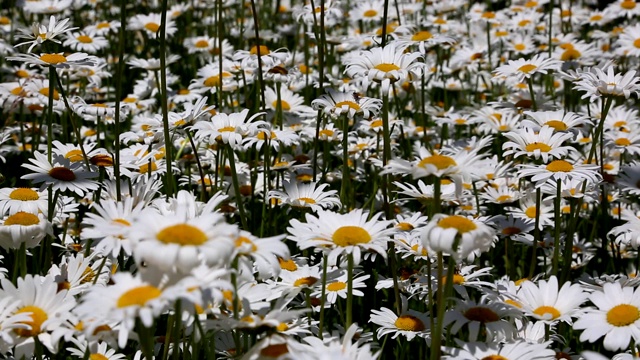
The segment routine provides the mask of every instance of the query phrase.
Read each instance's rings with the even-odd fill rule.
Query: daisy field
[[[338,0],[115,0],[2,0],[0,16],[0,359],[476,359],[480,360],[595,359],[631,359],[640,358],[640,78],[640,4],[633,0]]]

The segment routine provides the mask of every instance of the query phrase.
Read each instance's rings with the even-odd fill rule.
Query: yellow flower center
[[[371,236],[366,230],[361,227],[357,226],[342,226],[335,231],[332,237],[333,242],[338,246],[342,247],[353,246],[360,244],[365,244],[371,242]]]
[[[93,43],[93,39],[90,37],[86,35],[81,35],[76,38],[79,42],[87,44],[92,43]]]
[[[206,87],[215,87],[220,85],[221,84],[220,79],[221,78],[217,75],[213,76],[212,76],[205,79],[203,83]]]
[[[146,24],[145,23],[144,28],[153,33],[157,33],[159,29],[160,25],[154,22],[150,22]]]
[[[542,317],[548,316],[546,315],[551,315],[550,321],[551,320],[556,319],[561,316],[560,312],[554,307],[550,306],[540,306],[533,311],[533,313]]]
[[[293,285],[296,287],[307,286],[311,286],[315,284],[318,280],[318,278],[313,277],[309,276],[309,277],[300,278],[295,281]]]
[[[223,127],[218,130],[218,132],[231,132],[235,131],[235,127],[231,126],[225,126],[227,127]]]
[[[289,353],[288,348],[286,343],[282,343],[280,344],[275,344],[269,345],[262,349],[260,352],[261,357],[277,358],[285,354]]]
[[[58,54],[43,54],[38,58],[42,61],[51,65],[54,65],[66,62],[67,60],[65,56]]]
[[[525,213],[526,216],[532,219],[534,219],[535,218],[537,213],[537,209],[535,205],[527,208],[524,213]]]
[[[78,162],[83,160],[83,158],[82,153],[80,149],[75,149],[66,153],[64,157],[68,159],[72,162]]]
[[[446,229],[450,228],[454,228],[459,232],[457,233],[463,234],[475,230],[478,226],[471,220],[462,216],[457,215],[453,215],[442,219],[438,221],[438,226]]]
[[[423,41],[431,39],[433,37],[431,33],[428,31],[419,31],[412,36],[411,40],[414,41]]]
[[[282,110],[284,111],[288,111],[291,109],[291,105],[287,102],[284,100],[280,100],[280,105]],[[272,104],[273,108],[277,109],[278,103],[277,99],[276,101],[273,101]]]
[[[16,329],[15,331],[19,336],[26,337],[30,337],[38,335],[41,331],[41,327],[44,322],[48,319],[48,315],[44,310],[39,307],[33,305],[29,305],[24,307],[17,311],[17,313],[30,313],[31,320],[27,320],[19,323],[27,325],[31,327],[31,329]]]
[[[177,224],[165,228],[156,235],[156,239],[166,244],[177,244],[181,246],[196,246],[201,245],[207,241],[207,237],[205,233],[196,227],[188,224]]]
[[[627,10],[631,10],[635,8],[636,6],[636,2],[632,0],[624,0],[620,5],[623,9]]]
[[[340,281],[336,281],[327,285],[327,290],[336,292],[342,290],[346,288],[346,284],[344,282]]]
[[[488,11],[489,12],[484,12],[481,17],[487,19],[492,19],[496,17],[496,14],[494,12]]]
[[[99,23],[96,27],[97,29],[101,29],[108,28],[110,27],[110,23],[108,22],[103,22]]]
[[[342,101],[335,104],[335,108],[341,108],[345,106],[347,106],[352,109],[358,111],[361,109],[359,105],[356,103],[352,101]]]
[[[207,48],[209,46],[209,42],[206,40],[200,40],[196,42],[195,45],[196,48]]]
[[[320,130],[319,135],[322,137],[332,137],[334,133],[334,131],[327,129],[322,129],[324,130]]]
[[[107,357],[101,354],[97,353],[92,353],[94,354],[90,354],[89,359],[90,360],[110,360]]]
[[[383,63],[376,65],[374,68],[380,71],[387,73],[387,72],[396,71],[400,69],[398,66],[392,63]]]
[[[531,21],[527,19],[524,19],[520,21],[519,20],[518,25],[520,27],[525,27],[531,23]]]
[[[414,227],[412,224],[405,222],[401,222],[396,225],[397,228],[402,231],[410,231],[414,229]]]
[[[510,202],[512,199],[513,198],[509,195],[502,195],[498,197],[497,196],[496,201],[501,203],[506,202]]]
[[[509,236],[515,235],[521,233],[522,231],[520,228],[516,227],[507,227],[501,230],[502,234]]]
[[[298,268],[295,262],[291,259],[285,260],[281,258],[278,258],[278,259],[281,269],[289,271],[294,271]]]
[[[370,10],[366,10],[363,14],[364,17],[375,17],[378,13],[377,11],[373,9],[368,9]]]
[[[257,251],[257,246],[249,239],[245,237],[241,236],[235,241],[235,246],[239,248],[246,244],[251,246],[251,251],[253,252]]]
[[[44,96],[47,97],[49,96],[50,88],[48,87],[44,87],[38,90],[39,93]],[[53,90],[53,96],[54,100],[59,100],[60,96],[57,90]]]
[[[13,200],[28,201],[34,201],[39,199],[39,196],[37,192],[31,189],[27,188],[16,188],[9,194],[9,198]]]
[[[622,146],[625,147],[631,145],[631,143],[629,139],[627,138],[619,138],[615,140],[615,144],[618,146]]]
[[[525,150],[528,152],[533,152],[537,150],[541,152],[548,152],[552,150],[552,148],[548,145],[544,143],[541,143],[535,142],[530,144],[526,145]]]
[[[581,57],[581,53],[577,50],[574,48],[570,48],[566,50],[561,54],[561,60],[564,61],[568,61],[575,60]]]
[[[509,360],[509,359],[500,355],[494,354],[496,355],[490,355],[482,358],[481,360]]]
[[[261,56],[267,55],[271,52],[270,51],[267,46],[262,45],[259,47],[260,55]],[[256,46],[252,46],[254,47],[251,47],[250,52],[251,55],[257,55],[258,53],[258,49]]]
[[[627,304],[620,304],[610,309],[607,313],[607,322],[612,325],[619,327],[623,327],[632,324],[637,321],[640,317],[640,310],[635,306]]]
[[[526,46],[524,44],[520,43],[516,44],[515,43],[514,48],[518,51],[522,51],[526,50]]]
[[[398,329],[406,331],[410,331],[417,332],[426,330],[425,324],[421,320],[414,316],[410,315],[405,315],[398,317],[396,321],[395,320],[395,325]]]
[[[149,285],[144,285],[129,290],[122,294],[118,299],[117,304],[116,304],[118,308],[122,308],[132,306],[144,306],[148,302],[158,297],[162,294],[161,290],[153,286]]]
[[[306,197],[300,197],[302,198],[298,198],[298,200],[307,204],[314,204],[317,202],[314,199]]]
[[[76,178],[74,172],[69,169],[65,167],[53,167],[48,173],[51,177],[57,180],[61,181],[70,182],[75,180]]]
[[[425,158],[421,160],[418,164],[419,167],[425,168],[427,164],[435,166],[439,170],[443,170],[457,165],[456,161],[452,158],[445,155],[435,154]]]
[[[91,267],[86,267],[84,271],[83,272],[82,277],[80,283],[83,284],[89,283],[93,283],[93,282],[95,278],[96,274]]]
[[[549,121],[548,121],[544,124],[546,125],[553,128],[557,131],[563,131],[567,130],[567,125],[563,122],[559,120],[551,120]]]
[[[477,306],[476,307],[472,307],[465,311],[464,315],[468,320],[484,323],[494,322],[500,319],[497,313],[487,307]]]
[[[546,170],[553,172],[570,172],[575,168],[570,163],[564,160],[554,160],[546,166]]]

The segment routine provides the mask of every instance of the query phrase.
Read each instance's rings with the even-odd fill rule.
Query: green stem
[[[529,271],[529,278],[533,277],[535,273],[537,258],[537,246],[539,241],[541,241],[541,232],[539,228],[540,221],[541,203],[541,189],[539,186],[536,190],[536,208],[535,221],[534,236],[532,254]]]
[[[556,193],[556,197],[554,205],[555,231],[554,234],[554,252],[552,262],[552,274],[557,276],[558,272],[558,266],[560,254],[560,243],[561,221],[561,180],[557,178],[556,183],[557,189]],[[569,239],[565,239],[565,241],[570,241]]]
[[[168,0],[162,0],[161,17],[160,31],[159,36],[160,48],[159,52],[160,62],[160,82],[159,80],[162,113],[163,123],[163,127],[165,146],[166,172],[166,177],[165,188],[167,197],[172,197],[175,189],[172,167],[172,150],[173,146],[169,129],[167,88],[166,69],[166,26],[167,6]],[[148,171],[151,172],[151,167]]]
[[[345,329],[348,329],[352,323],[353,313],[352,315],[353,309],[353,273],[354,263],[353,254],[349,253],[347,256],[348,265],[347,268],[347,305],[346,314]]]
[[[236,204],[239,211],[240,216],[243,229],[248,230],[247,221],[243,204],[242,195],[240,191],[239,183],[236,169],[235,160],[235,155],[231,145],[227,145],[229,161],[231,171],[232,179],[236,200]]]

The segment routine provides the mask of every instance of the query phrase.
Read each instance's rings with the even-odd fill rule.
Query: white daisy
[[[58,190],[63,191],[70,190],[83,197],[87,192],[98,189],[99,184],[91,179],[97,177],[97,173],[93,173],[84,169],[82,164],[78,163],[73,163],[68,159],[61,156],[54,156],[51,163],[48,161],[47,156],[37,151],[34,152],[35,159],[29,159],[32,164],[23,164],[24,167],[33,171],[34,173],[23,175],[21,179],[26,179],[31,180],[35,183],[42,183],[41,190],[51,184],[54,190]]]

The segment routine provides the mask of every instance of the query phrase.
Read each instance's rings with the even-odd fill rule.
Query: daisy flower
[[[113,199],[104,199],[99,202],[92,205],[92,209],[96,212],[87,213],[83,223],[83,228],[81,234],[81,239],[94,239],[98,241],[93,244],[95,251],[103,254],[115,258],[122,252],[129,257],[132,253],[130,237],[129,235],[132,224],[141,212],[145,204],[141,202],[135,205],[133,197],[126,197],[120,203]]]
[[[503,144],[503,156],[514,155],[514,157],[527,156],[537,159],[541,158],[545,162],[549,161],[549,158],[558,158],[566,156],[569,152],[575,149],[569,146],[563,146],[562,144],[574,136],[570,133],[565,133],[555,132],[554,128],[545,125],[537,132],[529,128],[524,128],[503,134],[509,140]]]
[[[371,310],[372,313],[369,322],[380,326],[376,331],[378,340],[388,334],[392,334],[392,340],[401,335],[405,337],[410,341],[417,337],[423,338],[429,340],[431,334],[429,328],[430,319],[428,314],[419,312],[411,309],[404,310],[400,316],[396,315],[393,311],[384,307],[379,310]],[[404,299],[404,304],[403,308],[406,308],[406,299]]]
[[[537,212],[539,211],[539,228],[542,229],[546,226],[550,226],[554,224],[553,215],[553,207],[550,203],[548,198],[543,198],[538,209],[536,204],[535,193],[530,193],[520,199],[520,205],[518,208],[512,207],[507,207],[506,209],[514,219],[523,219],[527,224],[534,224]]]
[[[158,36],[161,22],[161,13],[152,13],[147,15],[143,14],[139,14],[132,17],[129,21],[127,28],[131,30],[141,30],[145,32],[148,36],[154,38]],[[172,36],[177,30],[177,28],[174,20],[170,18],[167,18],[165,24],[165,32],[167,37]]]
[[[84,342],[75,338],[71,338],[70,341],[75,344],[76,347],[71,347],[67,348],[70,354],[78,358],[84,359],[87,354],[89,354],[89,359],[94,360],[119,360],[126,359],[125,355],[119,353],[114,349],[110,348],[107,342],[97,341],[99,342],[90,342],[86,341]]]
[[[236,253],[241,257],[240,262],[240,266],[245,266],[251,275],[254,271],[254,267],[258,274],[256,278],[263,279],[272,276],[277,276],[281,270],[278,258],[289,258],[289,249],[283,241],[286,235],[281,235],[265,238],[259,238],[246,231],[242,230],[239,236],[235,241]]]
[[[574,89],[585,92],[582,98],[589,98],[593,101],[603,96],[623,96],[628,99],[632,92],[636,94],[640,93],[640,77],[635,76],[636,70],[627,71],[624,75],[614,72],[613,66],[608,68],[606,74],[602,69],[595,67],[589,72],[584,72],[581,80],[574,83]]]
[[[537,165],[530,165],[524,164],[518,166],[517,178],[525,178],[531,176],[531,181],[534,182],[536,187],[540,187],[547,182],[552,182],[570,180],[585,180],[592,184],[598,184],[602,177],[598,171],[599,166],[595,165],[590,165],[579,163],[572,163],[566,160],[557,159],[551,161],[547,164]]]
[[[226,223],[224,216],[216,212],[209,212],[191,216],[185,212],[172,212],[163,214],[151,209],[147,209],[142,212],[132,225],[130,235],[133,242],[133,254],[138,264],[144,263],[151,268],[160,269],[165,272],[187,273],[192,269],[202,263],[213,265],[223,264],[228,262],[235,247],[234,242],[238,237],[238,227]]]
[[[454,257],[457,262],[464,258],[468,257],[472,252],[477,251],[484,252],[489,250],[493,243],[494,235],[494,231],[488,226],[479,220],[458,215],[435,214],[433,217],[422,231],[422,241],[424,246],[435,251],[439,251],[444,252]]]
[[[300,249],[314,247],[319,250],[326,249],[329,253],[328,258],[329,264],[336,264],[339,255],[344,253],[353,254],[355,264],[359,264],[362,251],[372,251],[386,258],[387,239],[396,230],[388,228],[390,221],[379,220],[382,214],[378,213],[370,217],[368,213],[359,208],[348,213],[340,214],[325,210],[318,210],[317,216],[306,214],[306,224],[294,219],[289,222],[291,226],[287,229],[290,234],[289,239],[296,242]]]
[[[586,308],[578,320],[574,323],[573,328],[577,330],[584,330],[580,336],[580,341],[587,341],[592,343],[604,336],[603,344],[605,349],[613,351],[627,349],[631,340],[637,343],[640,339],[640,289],[635,289],[631,287],[624,287],[618,282],[604,284],[601,290],[592,293],[588,298],[597,308]]]
[[[324,358],[325,356],[330,359],[375,359],[380,357],[381,351],[373,353],[371,348],[371,344],[363,344],[354,340],[356,333],[360,331],[354,322],[346,331],[342,339],[332,339],[325,341],[313,336],[305,337],[302,340],[310,345],[310,347],[300,352],[297,356],[310,354],[314,354],[318,358]]]
[[[15,314],[28,314],[30,319],[23,323],[29,325],[28,329],[16,329],[16,347],[13,355],[20,359],[23,355],[29,358],[35,353],[35,337],[51,351],[56,353],[57,339],[53,338],[51,332],[56,330],[73,317],[71,311],[76,304],[74,297],[70,296],[66,290],[59,291],[58,285],[51,276],[44,277],[37,275],[33,276],[29,274],[23,278],[18,278],[16,286],[7,279],[0,280],[2,287],[0,291],[0,298],[9,298],[19,303]]]
[[[256,132],[258,127],[266,122],[262,121],[252,122],[252,121],[265,113],[257,113],[247,118],[249,112],[248,108],[241,111],[242,112],[229,114],[219,113],[212,117],[210,121],[200,121],[195,123],[192,127],[196,132],[195,137],[200,140],[207,139],[211,145],[217,142],[227,144],[234,148],[241,147],[242,143],[243,137],[249,134]]]
[[[296,208],[309,208],[313,211],[336,207],[340,207],[341,203],[336,190],[324,190],[330,186],[327,183],[319,185],[315,182],[305,183],[284,181],[283,186],[285,191],[275,190],[270,191],[268,195],[270,199],[279,199],[279,205],[286,204]]]
[[[348,279],[346,271],[340,271],[340,275],[331,279],[328,279],[326,287],[326,302],[329,304],[335,304],[338,298],[347,299],[348,283]],[[352,282],[353,290],[352,295],[361,297],[365,295],[362,291],[356,289],[364,289],[368,287],[365,281],[369,279],[370,275],[357,274],[353,276]],[[317,290],[311,295],[319,299],[321,295],[321,290]]]
[[[444,347],[443,351],[451,356],[443,356],[443,359],[450,360],[461,359],[472,360],[498,359],[503,360],[544,360],[555,359],[556,352],[547,348],[552,342],[536,343],[530,343],[523,340],[517,340],[505,343],[492,343],[464,342],[454,339],[460,348]]]
[[[347,115],[349,118],[353,118],[357,115],[361,116],[366,119],[378,115],[382,107],[382,101],[378,99],[370,98],[362,96],[354,91],[337,91],[330,88],[325,89],[326,94],[320,96],[311,103],[314,109],[319,110],[333,118],[339,117],[343,114]]]
[[[87,52],[91,54],[95,54],[109,45],[109,43],[105,37],[99,36],[93,34],[89,32],[81,32],[79,33],[72,33],[68,35],[63,45],[69,47],[75,51]]]
[[[31,52],[35,46],[43,43],[48,40],[59,44],[60,40],[56,39],[58,36],[77,29],[77,27],[71,27],[69,23],[70,19],[68,18],[58,21],[54,15],[51,15],[48,24],[46,25],[35,23],[30,27],[31,32],[25,31],[24,29],[18,28],[16,29],[23,34],[16,35],[16,38],[28,39],[29,41],[18,44],[15,46],[18,47],[24,45],[30,45],[27,50],[27,54]]]
[[[118,347],[124,348],[138,318],[146,328],[150,328],[154,323],[154,319],[164,311],[167,305],[166,295],[163,290],[143,281],[139,276],[135,276],[127,272],[119,272],[112,276],[113,285],[102,287],[92,287],[82,296],[80,305],[76,307],[74,312],[81,318],[96,318],[121,322],[118,331]]]
[[[515,60],[509,60],[507,64],[499,66],[494,72],[495,76],[511,77],[512,76],[521,82],[532,77],[536,73],[546,74],[550,71],[554,71],[560,69],[561,61],[547,57],[544,55],[538,54],[530,59],[525,59],[523,58]]]
[[[587,300],[588,294],[583,291],[581,285],[568,282],[564,283],[562,287],[558,290],[558,281],[556,276],[551,276],[548,281],[544,280],[540,280],[537,285],[530,281],[523,282],[520,289],[517,294],[520,303],[527,314],[538,320],[551,324],[561,321],[571,324],[571,317],[578,317],[580,314],[580,305]]]
[[[13,214],[0,220],[0,247],[7,249],[18,249],[23,245],[28,249],[37,246],[40,242],[47,234],[52,235],[53,233],[51,223],[46,219],[42,213],[36,214],[21,211]]]
[[[51,66],[63,69],[67,69],[73,66],[87,65],[91,66],[95,66],[98,62],[96,57],[81,52],[77,52],[69,55],[66,55],[62,53],[41,53],[40,55],[32,54],[18,54],[15,56],[7,57],[7,60],[12,61],[18,61],[31,66],[36,66],[46,67]]]
[[[515,317],[521,317],[521,312],[513,307],[500,302],[490,302],[486,296],[478,303],[471,300],[456,300],[457,305],[453,310],[449,311],[445,314],[444,323],[445,327],[451,325],[450,332],[456,335],[466,325],[469,332],[469,341],[477,341],[480,333],[486,331],[487,342],[492,342],[508,340],[512,339],[516,333],[516,329],[511,319]]]
[[[405,48],[395,43],[389,43],[384,48],[378,47],[366,51],[362,51],[359,56],[351,59],[350,63],[346,64],[346,74],[352,78],[363,78],[363,87],[367,89],[369,82],[374,81],[382,84],[381,91],[384,93],[388,92],[391,85],[396,82],[404,83],[407,80],[418,78],[424,65],[416,60],[423,58],[420,53],[404,53]]]
[[[285,115],[290,114],[302,117],[311,117],[316,115],[315,111],[307,105],[304,105],[304,98],[285,87],[280,87],[280,100],[278,100],[278,95],[274,89],[268,86],[265,90],[266,108],[272,111],[277,111],[279,105],[281,110]]]
[[[522,121],[522,126],[531,128],[538,131],[545,125],[551,127],[556,131],[566,131],[577,130],[577,127],[582,127],[591,123],[588,118],[579,114],[572,112],[565,112],[561,110],[555,111],[538,111],[536,112],[530,111],[523,112],[532,120],[526,119]]]
[[[48,161],[47,156],[36,150],[34,153],[35,159],[29,159],[32,164],[23,164],[24,167],[34,172],[34,173],[23,175],[22,179],[32,180],[35,183],[43,183],[40,189],[42,189],[52,184],[54,190],[64,191],[69,190],[81,196],[90,191],[98,189],[99,184],[91,179],[97,177],[97,174],[84,169],[82,164],[78,163],[73,163],[68,159],[61,156],[53,156],[52,163]]]
[[[40,213],[47,214],[48,212],[48,192],[44,191],[38,191],[38,189],[32,188],[10,188],[8,187],[0,189],[0,214],[13,214],[21,211],[24,212],[36,214]]]

